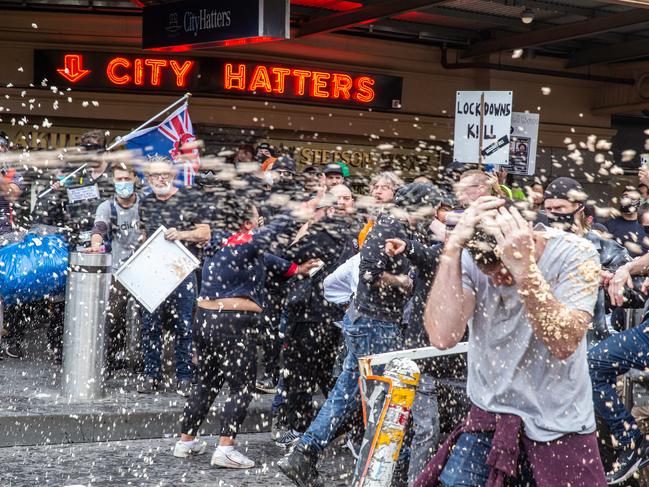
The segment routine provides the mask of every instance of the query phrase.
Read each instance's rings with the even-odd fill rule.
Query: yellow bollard
[[[375,380],[375,388],[362,396],[368,398],[367,405],[363,401],[363,407],[366,429],[360,454],[356,466],[353,484],[356,487],[389,487],[403,442],[420,376],[419,368],[413,360],[400,358],[389,361],[383,376],[366,376],[366,381]],[[361,383],[361,390],[365,390],[365,384]]]

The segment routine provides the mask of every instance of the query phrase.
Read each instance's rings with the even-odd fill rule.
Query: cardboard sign
[[[99,189],[97,184],[93,184],[95,185],[84,186],[73,188],[68,188],[67,191],[68,199],[70,203],[74,203],[80,201],[99,199],[100,197]]]
[[[177,241],[169,241],[164,238],[165,227],[161,226],[147,240],[114,274],[116,278],[149,312],[153,312],[199,265],[198,259],[183,245]]]
[[[509,157],[509,143],[512,109],[512,91],[458,91],[456,99],[454,143],[453,161],[463,163],[480,163],[496,165],[503,165],[508,163]],[[484,94],[484,103],[480,102]],[[482,145],[479,144],[482,135]]]
[[[509,173],[517,175],[529,176],[535,174],[535,166],[537,149],[539,122],[540,119],[539,114],[514,112],[512,115],[511,128],[511,132],[509,148],[509,164],[503,167]]]

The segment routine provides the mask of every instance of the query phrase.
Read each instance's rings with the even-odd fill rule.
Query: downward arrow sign
[[[70,82],[75,83],[90,73],[92,71],[82,68],[82,56],[77,54],[69,54],[64,56],[64,68],[58,68],[57,72]]]

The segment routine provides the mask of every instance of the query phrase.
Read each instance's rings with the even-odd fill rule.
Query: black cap
[[[339,164],[333,163],[331,164],[327,164],[324,169],[323,172],[325,175],[330,174],[338,174],[344,177],[344,173],[342,168]]]
[[[281,156],[273,162],[271,170],[274,171],[285,171],[290,172],[294,174],[296,173],[296,164],[294,160],[287,156]]]
[[[544,199],[563,199],[575,202],[581,202],[585,200],[586,196],[583,188],[579,182],[574,179],[567,177],[559,177],[551,182],[546,188],[544,194]]]
[[[415,210],[419,208],[428,206],[437,207],[442,201],[444,194],[437,186],[429,183],[410,183],[398,189],[395,195],[395,204],[399,207],[411,210]]]
[[[305,167],[304,168],[302,171],[303,174],[320,174],[321,172],[320,168],[314,165],[310,165]]]

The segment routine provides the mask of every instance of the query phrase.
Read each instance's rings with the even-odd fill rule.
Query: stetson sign
[[[212,0],[186,0],[172,3],[164,3],[148,6],[143,9],[143,22],[142,37],[144,49],[175,51],[191,49],[242,44],[284,39],[288,39],[290,34],[289,25],[289,0],[228,0],[216,2]]]

